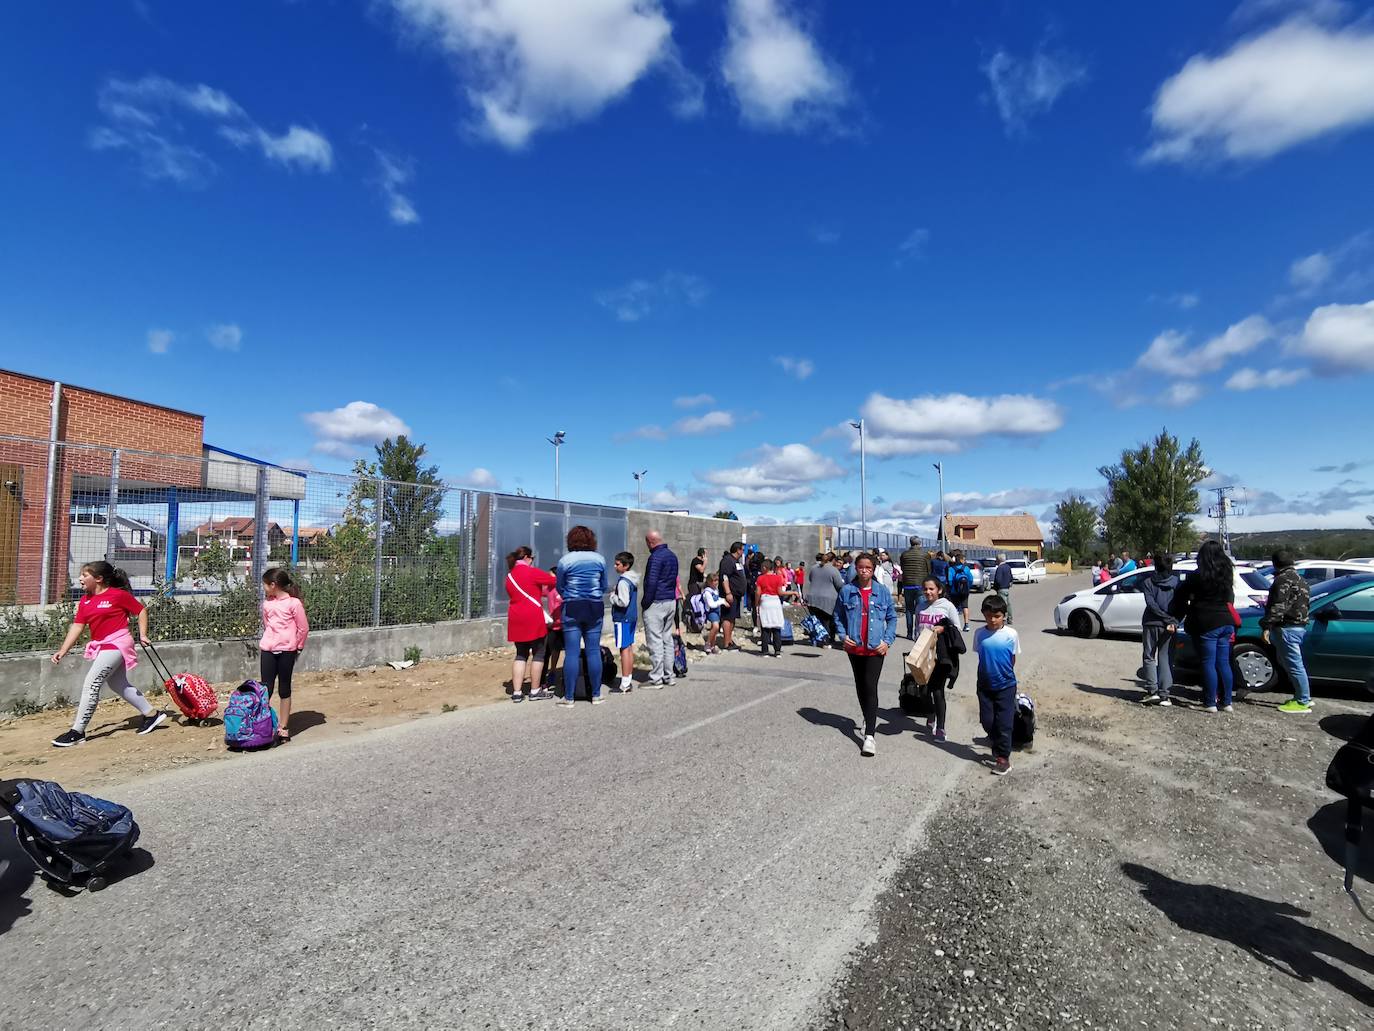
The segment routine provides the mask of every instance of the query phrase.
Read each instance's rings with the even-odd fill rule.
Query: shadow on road
[[[1328,959],[1374,975],[1374,957],[1330,933],[1299,921],[1311,915],[1307,910],[1210,884],[1194,884],[1173,879],[1158,871],[1133,863],[1122,863],[1121,870],[1141,886],[1140,895],[1166,915],[1180,929],[1231,943],[1266,966],[1302,982],[1322,981],[1366,1005],[1374,1004],[1374,988],[1351,976]]]
[[[315,727],[322,726],[327,723],[327,718],[323,713],[312,710],[305,710],[292,712],[290,731],[292,739]]]
[[[819,710],[812,707],[804,707],[797,710],[798,715],[813,725],[829,727],[839,731],[859,746],[863,744],[858,725],[853,718]]]
[[[1343,870],[1345,859],[1345,821],[1347,802],[1342,798],[1320,807],[1306,823],[1323,851],[1336,867]],[[1374,849],[1367,845],[1360,850],[1360,861],[1355,873],[1364,881],[1374,884]],[[1365,838],[1370,837],[1366,829]]]
[[[1360,714],[1346,713],[1329,715],[1319,719],[1319,727],[1329,735],[1343,742],[1350,742],[1368,721],[1370,717]]]
[[[1077,682],[1073,686],[1083,692],[1139,703],[1144,694],[1141,688],[1129,689],[1101,687],[1094,685]]]
[[[7,821],[0,824],[0,934],[4,934],[16,923],[31,912],[32,902],[28,894],[36,877],[32,860],[23,852],[15,838],[13,824]]]

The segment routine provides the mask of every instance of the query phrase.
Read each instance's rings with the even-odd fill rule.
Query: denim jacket
[[[891,593],[887,588],[875,580],[872,584],[867,641],[860,642],[863,647],[875,649],[884,643],[891,645],[895,640],[897,625],[897,617]],[[842,628],[846,639],[859,642],[863,619],[862,595],[856,584],[845,584],[839,594],[833,614],[838,628]]]

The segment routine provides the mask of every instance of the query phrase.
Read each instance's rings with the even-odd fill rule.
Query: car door
[[[1142,593],[1144,578],[1151,574],[1147,571],[1129,575],[1100,589],[1098,593],[1103,595],[1103,601],[1098,610],[1105,630],[1114,631],[1140,632],[1145,608],[1144,597]]]
[[[1309,675],[1317,678],[1363,682],[1367,680],[1374,669],[1374,582],[1352,592],[1315,606],[1303,646],[1304,659]]]

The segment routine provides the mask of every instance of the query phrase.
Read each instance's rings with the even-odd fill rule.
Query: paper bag
[[[928,683],[934,671],[937,657],[936,633],[928,627],[921,630],[913,648],[905,657],[906,667],[916,682],[923,685]]]

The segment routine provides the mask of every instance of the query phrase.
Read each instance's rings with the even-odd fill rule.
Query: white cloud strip
[[[1059,406],[1047,400],[1029,395],[1003,395],[991,397],[974,397],[962,394],[930,395],[898,400],[875,392],[866,400],[860,411],[866,421],[868,454],[878,456],[957,452],[987,436],[1030,437],[1051,433],[1063,425],[1063,413]],[[858,451],[858,440],[855,432],[852,449]]]
[[[1262,316],[1254,315],[1232,325],[1223,333],[1209,340],[1201,346],[1190,351],[1187,347],[1187,335],[1171,329],[1157,336],[1136,362],[1139,367],[1183,379],[1191,379],[1217,371],[1232,358],[1248,353],[1274,336],[1273,326]]]
[[[729,0],[727,44],[722,58],[722,75],[737,99],[744,122],[757,127],[798,130],[829,121],[848,103],[849,91],[844,73],[827,58],[793,13],[788,0]]]
[[[1053,54],[1041,49],[1026,58],[1015,57],[1004,50],[996,51],[982,67],[990,86],[995,104],[1007,134],[1013,136],[1024,134],[1031,119],[1049,112],[1062,94],[1072,87],[1086,81],[1087,75],[1080,62],[1067,55]]]

